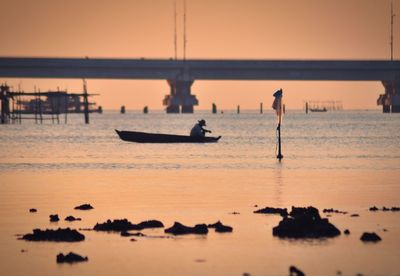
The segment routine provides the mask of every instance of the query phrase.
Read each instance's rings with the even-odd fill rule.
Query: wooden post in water
[[[84,112],[85,120],[85,124],[89,124],[89,110],[88,95],[87,91],[86,80],[84,79],[83,78],[84,95],[83,94],[84,102]]]
[[[263,104],[261,101],[260,106],[260,114],[263,114]]]
[[[41,93],[39,88],[38,93],[38,100],[39,114],[40,124],[44,123],[43,122],[42,108],[41,101]]]
[[[212,103],[212,114],[216,114],[217,112],[217,107],[215,103]]]
[[[237,114],[240,114],[240,105],[238,105],[237,108]]]
[[[280,162],[283,157],[281,149],[281,130],[282,116],[283,110],[282,101],[280,101],[280,107],[279,118],[277,130],[278,130],[278,151],[277,160],[278,158]]]

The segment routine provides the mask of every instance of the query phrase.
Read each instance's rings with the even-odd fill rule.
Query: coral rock
[[[57,255],[56,260],[57,263],[71,263],[88,261],[88,257],[83,257],[79,255],[72,252],[71,252],[66,255],[65,255],[61,253]]]
[[[217,222],[213,224],[209,224],[208,227],[209,228],[215,228],[215,231],[221,233],[228,232],[232,232],[233,230],[234,229],[230,226],[223,225],[219,220],[218,222]]]
[[[78,220],[79,221],[82,219],[80,218],[76,218],[72,216],[67,216],[65,219],[65,221],[70,221],[70,222]]]
[[[83,204],[78,206],[77,206],[73,209],[80,210],[90,210],[95,208],[93,207],[89,204]]]
[[[208,229],[206,224],[198,224],[193,227],[189,227],[182,224],[178,222],[175,222],[173,226],[169,228],[164,231],[165,233],[169,233],[174,235],[191,234],[206,234],[208,233]]]
[[[368,232],[364,232],[360,238],[363,242],[378,242],[382,240],[377,234],[373,232],[369,233]]]
[[[33,241],[44,241],[67,242],[74,242],[83,241],[85,238],[85,236],[77,231],[69,228],[63,229],[60,228],[56,230],[45,229],[47,230],[34,229],[32,233],[27,234],[23,235],[22,239],[24,240]]]
[[[318,209],[312,207],[302,208],[292,207],[292,211],[289,213],[290,217],[284,217],[279,223],[279,225],[273,228],[273,235],[283,238],[317,238],[334,237],[340,235],[340,231],[334,225],[330,223],[328,219],[323,219],[320,217]]]
[[[289,214],[288,213],[286,208],[279,208],[269,207],[265,207],[265,208],[254,211],[254,213],[271,214],[278,214],[284,217],[285,217]]]
[[[48,216],[50,217],[50,222],[56,222],[60,220],[57,214],[53,215]]]

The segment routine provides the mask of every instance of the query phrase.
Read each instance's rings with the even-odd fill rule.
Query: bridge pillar
[[[10,98],[9,91],[10,93],[9,86],[5,85],[1,85],[0,88],[0,96],[1,108],[0,123],[2,124],[6,124],[9,122],[10,114]]]
[[[170,87],[170,94],[165,96],[163,103],[166,107],[166,113],[193,113],[194,109],[194,105],[198,105],[198,101],[195,95],[191,95],[191,87],[194,81],[192,80],[187,81],[185,80],[178,80],[175,79],[171,80],[167,80]]]
[[[393,80],[389,81],[382,81],[382,83],[385,88],[385,94],[381,94],[377,100],[377,104],[383,106],[383,113],[400,113],[400,80]]]

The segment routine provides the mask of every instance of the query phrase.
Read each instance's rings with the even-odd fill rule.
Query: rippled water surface
[[[339,270],[345,275],[400,275],[398,260],[400,253],[400,212],[368,212],[370,206],[400,206],[400,114],[383,114],[378,111],[349,111],[305,114],[299,111],[290,111],[286,114],[282,128],[284,158],[280,164],[276,159],[276,116],[272,113],[259,114],[254,112],[230,113],[212,115],[204,112],[176,115],[157,112],[148,114],[130,113],[122,115],[111,111],[104,114],[92,114],[90,125],[83,125],[83,115],[68,115],[68,124],[52,124],[48,121],[41,125],[25,121],[21,124],[0,125],[0,275],[95,275],[125,274],[210,275],[287,275],[289,265],[295,265],[310,275],[335,275]],[[198,223],[213,223],[219,220],[235,228],[232,234],[218,234],[211,231],[208,235],[159,238],[138,238],[136,243],[117,235],[85,231],[86,241],[77,244],[24,242],[16,239],[15,234],[29,233],[33,228],[55,228],[59,227],[88,228],[109,218],[127,218],[133,222],[159,218],[168,228],[175,220],[190,225]],[[278,216],[253,214],[256,204],[260,207],[269,206],[284,207],[313,205],[320,209],[333,208],[348,211],[348,215],[334,214],[329,219],[341,230],[350,229],[351,235],[324,240],[283,240],[272,236],[272,228],[281,220]],[[215,136],[223,136],[216,144],[137,144],[120,141],[113,129],[180,134],[188,134],[194,123],[203,117]],[[70,266],[56,264],[55,255],[69,250],[89,257],[89,262]],[[359,239],[363,231],[374,231],[384,239],[378,244],[364,244]],[[48,215],[58,213],[62,219],[68,215],[81,217],[82,221],[69,223],[62,220],[54,225],[48,222]],[[96,208],[89,212],[76,211],[72,207],[88,202]],[[163,229],[143,231],[152,236],[164,235]],[[34,214],[27,212],[32,206],[40,211]],[[355,212],[361,217],[349,217]]]

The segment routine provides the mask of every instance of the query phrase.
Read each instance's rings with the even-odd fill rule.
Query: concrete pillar
[[[10,114],[10,109],[9,102],[10,98],[9,93],[9,87],[6,85],[1,85],[0,88],[0,96],[1,108],[1,112],[0,123],[2,124],[6,124],[9,122]]]
[[[195,105],[198,105],[198,101],[195,95],[191,95],[191,87],[194,81],[190,80],[191,81],[179,80],[167,80],[170,87],[170,94],[165,96],[164,101],[163,99],[163,104],[167,106],[166,109],[167,113],[179,113],[181,110],[181,113],[193,113]]]
[[[391,80],[387,81],[382,81],[382,83],[385,88],[385,94],[380,95],[377,102],[378,104],[383,106],[383,113],[400,113],[400,80]]]

